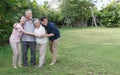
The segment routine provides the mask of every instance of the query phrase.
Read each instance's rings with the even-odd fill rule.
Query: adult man
[[[47,34],[45,35],[40,36],[43,37],[49,37],[49,40],[50,50],[52,54],[52,60],[50,64],[50,65],[54,65],[56,63],[57,57],[57,47],[60,36],[60,32],[59,31],[55,25],[54,23],[50,22],[49,22],[47,17],[43,17],[41,18],[42,24],[45,28],[47,32]]]
[[[36,63],[36,46],[35,37],[30,35],[23,34],[22,39],[22,56],[23,62],[23,66],[28,66],[28,61],[26,60],[28,60],[27,56],[28,50],[30,47],[31,55],[31,60],[30,61],[31,65],[35,65]],[[26,10],[25,13],[26,20],[23,26],[23,29],[28,32],[33,33],[35,29],[35,28],[32,21],[32,11],[30,10]]]

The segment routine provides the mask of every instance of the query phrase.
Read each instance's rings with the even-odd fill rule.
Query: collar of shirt
[[[33,19],[30,20],[26,18],[26,21],[31,23],[32,22],[35,20]]]

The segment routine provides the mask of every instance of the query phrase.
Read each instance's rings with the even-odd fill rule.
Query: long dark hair
[[[17,22],[20,23],[20,19],[24,16],[25,18],[24,14],[23,16],[19,16]]]

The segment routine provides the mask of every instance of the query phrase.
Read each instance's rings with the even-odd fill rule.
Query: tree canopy
[[[63,0],[63,1],[60,7],[62,14],[65,18],[69,18],[72,22],[72,24],[75,24],[76,21],[84,21],[88,20],[91,15],[91,12],[90,7],[93,7],[94,5],[91,0]]]
[[[99,13],[99,14],[96,15],[99,17],[101,22],[102,22],[104,26],[111,27],[119,27],[120,25],[120,2],[114,2],[112,3],[107,6],[107,7],[102,9]]]
[[[16,21],[17,23],[18,18],[22,15],[23,15],[25,9],[31,8],[30,7],[31,3],[30,5],[31,2],[28,0],[23,0],[25,1],[19,0],[1,0],[0,3],[0,11],[1,9],[0,14],[0,40],[1,38],[0,43],[4,42],[8,40],[9,36],[11,33],[13,26],[12,26]]]

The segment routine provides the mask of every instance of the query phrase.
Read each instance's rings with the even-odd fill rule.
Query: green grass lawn
[[[53,66],[50,66],[51,54],[48,48],[47,50],[46,59],[46,63],[42,68],[32,67],[32,66],[20,68],[21,69],[13,69],[11,65],[12,57],[12,51],[9,45],[7,45],[0,47],[0,75],[120,75],[120,28],[88,28],[80,29],[76,28],[72,29],[67,29],[61,29],[61,38],[59,44],[58,51],[58,55],[59,59],[57,63]],[[38,61],[38,53],[37,55],[37,63]],[[30,52],[29,55],[27,56],[30,56]]]

